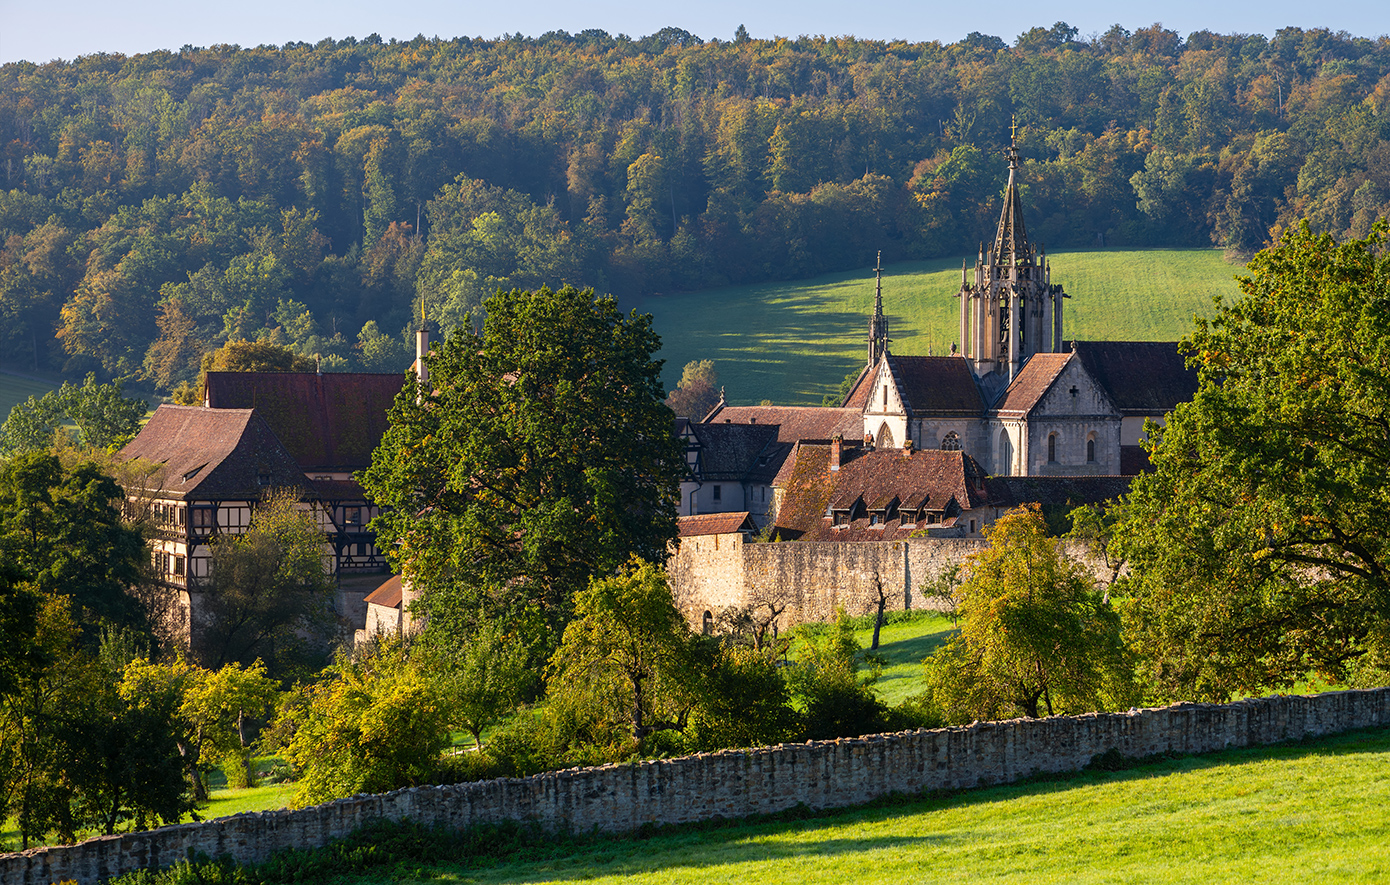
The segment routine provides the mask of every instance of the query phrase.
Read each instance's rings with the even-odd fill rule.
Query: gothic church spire
[[[869,322],[867,357],[869,367],[873,367],[887,350],[889,341],[888,334],[888,324],[882,308],[881,261],[881,250],[875,267],[876,285],[874,311]]]
[[[1006,266],[1023,263],[1032,254],[1024,225],[1022,204],[1018,189],[1017,174],[1020,167],[1016,141],[1016,124],[1011,133],[1011,140],[1007,153],[1009,161],[1007,187],[994,245],[995,263]]]

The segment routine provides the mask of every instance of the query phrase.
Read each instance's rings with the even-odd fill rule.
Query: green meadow
[[[755,404],[767,398],[778,404],[818,404],[824,395],[836,391],[845,375],[861,366],[874,293],[874,274],[868,269],[794,282],[739,286],[646,298],[638,309],[652,314],[663,344],[665,388],[674,388],[687,361],[713,359],[731,404]],[[1069,295],[1064,316],[1066,337],[1096,340],[1176,340],[1191,330],[1194,315],[1211,316],[1214,296],[1232,299],[1239,293],[1233,277],[1242,270],[1213,249],[1154,249],[1051,253],[1052,281],[1062,284]],[[958,301],[953,297],[960,287],[960,259],[895,263],[884,270],[884,310],[889,319],[893,352],[904,355],[946,354],[959,335]]]
[[[59,383],[52,383],[0,372],[0,416],[7,416],[14,407],[32,396],[40,396],[59,387]],[[1,422],[5,417],[0,417]]]
[[[1383,811],[1390,799],[1390,730],[1380,729],[1308,742],[1157,761],[1120,771],[1097,771],[937,796],[908,797],[841,812],[786,816],[725,825],[670,828],[647,837],[594,838],[521,848],[499,857],[400,865],[333,879],[342,883],[663,883],[710,882],[809,885],[865,881],[879,883],[1121,883],[1372,882],[1390,877],[1390,819]]]

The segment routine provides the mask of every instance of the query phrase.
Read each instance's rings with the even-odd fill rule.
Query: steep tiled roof
[[[700,444],[700,479],[708,481],[741,481],[746,478],[766,482],[773,477],[788,448],[782,445],[776,453],[768,450],[777,446],[778,426],[762,424],[692,424],[688,425]],[[777,463],[772,463],[775,454]]]
[[[364,603],[371,605],[377,605],[389,608],[399,608],[402,601],[402,576],[394,575],[364,598]]]
[[[966,416],[977,417],[983,412],[983,402],[966,359],[958,356],[889,356],[888,362],[900,393],[905,399],[909,413],[915,416]]]
[[[404,373],[256,373],[208,372],[206,377],[205,400],[212,409],[254,409],[261,415],[304,470],[333,468],[354,470],[370,466],[371,455],[387,429],[387,411],[405,383]]]
[[[842,404],[843,408],[850,408],[861,411],[867,406],[869,398],[876,385],[878,366],[866,366],[860,373]]]
[[[847,510],[858,500],[870,511],[883,510],[896,499],[899,507],[911,511],[922,509],[940,513],[949,508],[953,500],[961,510],[969,510],[992,503],[982,485],[985,471],[964,452],[918,451],[909,455],[900,450],[869,451],[847,448],[842,453],[840,471],[829,470],[829,445],[800,445],[794,467],[789,471],[776,521],[777,532],[784,538],[809,537],[841,538],[832,532],[829,510]],[[895,519],[883,529],[874,528],[874,539],[891,539],[883,531],[894,532]]]
[[[778,425],[778,441],[791,443],[801,440],[829,440],[838,433],[846,439],[857,439],[862,436],[863,422],[861,410],[849,408],[767,406],[722,406],[710,414],[707,423],[720,423]]]
[[[121,450],[122,459],[140,458],[163,464],[163,469],[155,481],[161,482],[160,496],[202,500],[259,499],[269,487],[305,489],[307,482],[301,469],[258,413],[248,409],[209,409],[200,407],[160,405],[136,438]]]
[[[1176,342],[1135,342],[1089,341],[1078,342],[1076,351],[1088,373],[1107,391],[1121,413],[1125,415],[1159,415],[1170,411],[1177,403],[1191,401],[1198,388],[1197,372],[1185,366],[1185,357],[1178,351]]]
[[[1073,355],[1069,353],[1041,353],[1033,355],[1024,365],[1005,391],[995,408],[999,412],[1012,417],[1027,415],[1046,393]]]
[[[733,533],[743,531],[756,531],[756,527],[752,521],[748,511],[737,512],[705,514],[678,517],[679,536],[683,538],[701,536]]]
[[[1011,508],[1030,503],[1036,503],[1046,507],[1075,507],[1109,501],[1129,492],[1130,477],[1104,476],[1067,477],[1056,476],[1008,477],[999,476],[987,479],[986,483],[991,505],[1003,508]]]

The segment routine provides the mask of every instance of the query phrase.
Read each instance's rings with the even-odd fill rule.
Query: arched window
[[[1056,441],[1057,437],[1055,433],[1048,435],[1048,463],[1056,463]]]
[[[714,619],[712,613],[706,610],[703,615],[702,631],[704,635],[713,635]]]
[[[1087,463],[1093,463],[1096,461],[1095,446],[1095,438],[1093,434],[1087,439],[1086,445]]]
[[[999,439],[998,456],[998,463],[1001,468],[999,472],[1003,475],[1014,475],[1013,462],[1013,449],[1007,429],[1001,429]]]
[[[880,449],[890,449],[895,448],[894,437],[885,421],[881,426],[878,433],[876,441],[876,447]]]
[[[944,451],[961,451],[961,445],[959,437],[955,431],[950,431],[943,437],[940,448]]]

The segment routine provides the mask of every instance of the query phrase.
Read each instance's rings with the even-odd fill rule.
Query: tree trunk
[[[874,628],[871,646],[871,650],[878,650],[880,643],[880,633],[884,620],[887,599],[882,587],[881,581],[876,575],[875,580],[875,588],[878,596],[877,603],[877,613]]]

